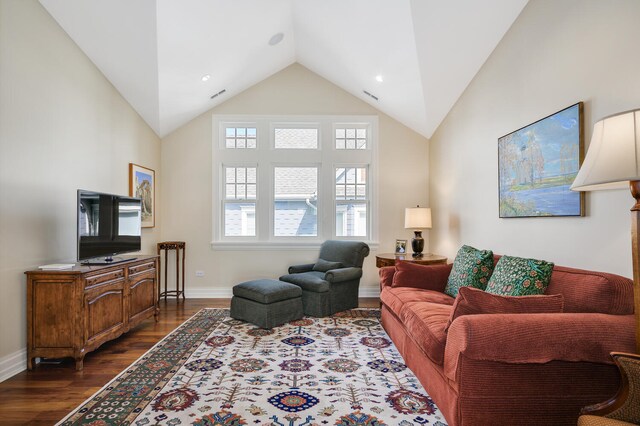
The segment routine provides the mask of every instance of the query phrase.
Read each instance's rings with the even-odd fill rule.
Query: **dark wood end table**
[[[164,250],[164,272],[165,278],[164,287],[164,291],[161,291],[161,267],[158,267],[158,299],[164,297],[165,301],[167,300],[167,296],[175,296],[177,300],[181,295],[183,300],[185,299],[185,265],[186,243],[181,241],[165,241],[157,244],[157,250],[160,261],[162,260],[161,251]],[[168,270],[168,253],[171,249],[176,251],[176,290],[168,290],[167,285],[168,278],[167,274]],[[180,286],[180,265],[179,261],[180,255],[180,251],[182,251],[182,282]]]
[[[396,261],[400,260],[414,263],[422,265],[443,264],[447,264],[447,257],[434,254],[424,254],[420,257],[413,257],[411,253],[400,254],[390,253],[376,254],[376,267],[395,266]]]

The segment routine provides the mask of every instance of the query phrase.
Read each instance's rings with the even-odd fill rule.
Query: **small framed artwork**
[[[133,163],[129,163],[129,195],[134,197],[141,198],[142,202],[142,228],[155,227],[155,174],[154,170]]]
[[[397,239],[395,245],[395,253],[398,254],[405,254],[406,252],[406,248],[407,240],[403,240]]]
[[[579,170],[583,157],[584,146],[583,103],[579,102],[498,139],[499,213],[499,218],[584,216],[584,192],[574,192],[569,189]]]

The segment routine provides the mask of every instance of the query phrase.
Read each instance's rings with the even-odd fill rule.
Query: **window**
[[[276,149],[318,149],[318,128],[280,128],[276,127],[274,130],[274,140]]]
[[[256,236],[256,231],[255,216],[256,208],[257,186],[257,167],[230,167],[224,166],[224,186],[225,190],[224,203],[224,236]]]
[[[225,131],[226,141],[226,148],[231,149],[255,149],[257,145],[257,129],[254,127],[226,127]]]
[[[335,145],[336,149],[346,150],[365,149],[367,148],[367,128],[345,127],[339,127],[335,129]]]
[[[333,238],[365,240],[372,244],[377,239],[376,178],[377,152],[376,148],[377,118],[373,116],[304,116],[286,117],[230,116],[214,115],[213,166],[214,172],[213,201],[213,247],[246,249],[256,247],[263,248],[315,244]]]
[[[318,169],[314,167],[275,167],[274,172],[275,179],[274,186],[274,236],[317,236],[317,179]]]
[[[368,202],[367,197],[367,168],[363,167],[341,167],[335,169],[336,224],[336,236],[367,236],[367,206]]]

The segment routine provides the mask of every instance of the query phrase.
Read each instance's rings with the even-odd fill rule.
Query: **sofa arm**
[[[354,267],[343,268],[330,270],[325,273],[325,280],[332,283],[337,283],[361,278],[362,274],[362,269]]]
[[[386,266],[388,267],[383,267],[379,269],[380,284],[380,290],[386,287],[391,287],[394,275],[396,271],[395,266]]]
[[[468,315],[457,318],[449,328],[445,350],[445,373],[449,379],[456,380],[456,374],[461,358],[517,364],[541,364],[555,360],[612,364],[611,351],[631,352],[635,351],[635,327],[633,315],[616,315],[585,313],[549,313],[547,314],[488,314]]]
[[[315,264],[304,264],[300,265],[294,265],[289,267],[288,272],[289,274],[302,273],[312,271]]]

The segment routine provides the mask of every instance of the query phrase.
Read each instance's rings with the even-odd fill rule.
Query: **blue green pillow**
[[[452,297],[456,297],[460,288],[468,286],[484,290],[492,273],[494,265],[493,258],[493,252],[490,250],[479,250],[470,246],[463,245],[459,250],[454,261],[444,292]]]
[[[532,259],[508,256],[503,256],[499,260],[485,290],[489,293],[506,296],[514,296],[537,295],[544,293],[549,284],[554,264],[543,260]]]

